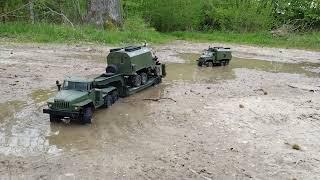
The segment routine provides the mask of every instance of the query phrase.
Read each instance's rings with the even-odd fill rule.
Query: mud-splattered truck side
[[[153,57],[150,50],[145,47],[129,47],[125,48],[112,49],[107,58],[108,65],[105,73],[94,78],[81,78],[71,77],[64,80],[62,87],[56,95],[48,100],[48,107],[42,111],[50,115],[50,122],[58,122],[65,118],[74,119],[78,119],[82,124],[91,123],[92,116],[95,109],[102,107],[109,107],[118,100],[119,97],[125,97],[149,87],[156,84],[160,83],[165,74],[165,65],[158,62],[156,57]]]

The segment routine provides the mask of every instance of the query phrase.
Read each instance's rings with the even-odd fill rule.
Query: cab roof
[[[66,81],[77,82],[89,83],[94,81],[94,78],[88,77],[78,77],[72,76],[74,77],[66,77],[65,79]]]
[[[134,57],[139,55],[147,53],[151,51],[149,48],[143,46],[139,46],[135,47],[134,46],[130,46],[130,47],[121,48],[111,49],[110,51],[111,55],[112,53],[116,53],[125,54],[130,57]]]

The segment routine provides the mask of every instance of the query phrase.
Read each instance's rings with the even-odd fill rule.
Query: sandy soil
[[[211,46],[228,46],[233,49],[235,58],[228,67],[204,68],[196,67],[192,53],[199,53],[210,45],[177,41],[171,44],[153,47],[159,59],[168,64],[168,76],[161,85],[121,100],[108,110],[102,109],[95,112],[94,124],[83,126],[76,124],[50,124],[48,116],[41,113],[47,98],[55,93],[54,80],[62,80],[64,76],[72,74],[82,76],[103,72],[105,60],[109,47],[89,45],[0,44],[0,172],[0,179],[86,179],[90,178],[103,179],[187,179],[320,179],[320,76],[319,72],[320,62],[320,53],[300,50],[268,48],[217,44]],[[168,98],[157,102],[142,100],[146,98],[162,98]]]

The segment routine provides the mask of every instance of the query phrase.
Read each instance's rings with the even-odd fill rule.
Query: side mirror
[[[57,79],[56,84],[57,87],[59,92],[61,89],[61,85],[59,81]]]

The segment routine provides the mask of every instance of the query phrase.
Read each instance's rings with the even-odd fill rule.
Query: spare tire
[[[111,73],[116,74],[118,71],[118,67],[115,65],[108,65],[106,68],[106,73]]]

